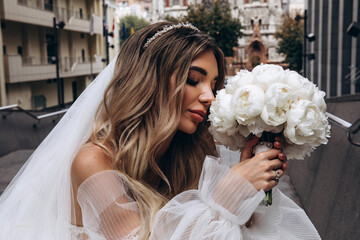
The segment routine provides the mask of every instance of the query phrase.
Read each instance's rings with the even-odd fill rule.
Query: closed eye
[[[187,79],[187,84],[191,85],[192,86],[196,86],[199,82],[200,81],[195,81],[190,78]]]

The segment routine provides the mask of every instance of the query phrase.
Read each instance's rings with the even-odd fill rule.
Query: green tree
[[[202,5],[190,5],[187,10],[187,15],[177,20],[191,23],[202,31],[208,34],[213,37],[218,45],[223,51],[226,56],[233,56],[233,48],[238,46],[238,38],[242,36],[242,32],[241,31],[242,27],[240,21],[237,19],[232,18],[231,14],[230,9],[227,5],[221,4],[220,1],[216,1],[208,10]],[[168,20],[175,22],[176,19],[172,18]]]
[[[275,36],[279,41],[278,45],[277,52],[286,55],[284,62],[289,64],[289,68],[293,70],[300,71],[302,68],[302,59],[303,37],[303,21],[297,21],[287,16],[284,17],[282,26],[278,30],[275,35]]]
[[[132,27],[134,32],[144,27],[149,25],[150,23],[145,20],[145,19],[137,17],[138,16],[132,15],[128,15],[123,17],[120,19],[120,45],[122,45],[125,40],[131,35],[131,29]],[[123,28],[123,27],[125,26],[125,32]]]

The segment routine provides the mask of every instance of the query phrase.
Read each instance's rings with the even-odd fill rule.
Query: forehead
[[[198,56],[191,62],[191,66],[194,66],[199,67],[203,69],[207,72],[207,75],[213,78],[217,77],[218,75],[218,67],[216,58],[212,51],[207,51],[203,53],[202,53]]]

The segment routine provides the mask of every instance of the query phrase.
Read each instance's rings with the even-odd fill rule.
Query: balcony
[[[274,34],[276,31],[276,26],[273,24],[260,24],[259,26],[260,34],[265,35],[270,34]],[[243,25],[243,31],[244,35],[252,35],[254,33],[253,26],[254,25],[248,24],[247,25]]]
[[[165,7],[164,9],[164,13],[165,17],[167,15],[174,17],[178,17],[177,18],[182,16],[182,15],[186,14],[187,6],[173,5],[175,6]]]
[[[66,25],[64,29],[67,30],[83,32],[90,33],[92,28],[93,34],[102,34],[102,21],[100,16],[93,15],[86,15],[76,11],[70,10],[63,8],[59,8],[52,5],[44,4],[40,4],[39,2],[35,2],[24,0],[4,0],[2,13],[3,19],[30,24],[43,26],[48,27],[53,27],[53,18],[56,17],[58,21],[64,21]]]
[[[56,78],[56,65],[51,63],[52,59],[44,58],[39,58],[31,57],[23,58],[18,55],[4,55],[5,71],[5,78],[8,83],[14,83],[34,81],[52,79]],[[101,60],[101,56],[96,56],[92,58],[89,57],[85,58],[80,57],[76,58],[63,57],[59,59],[59,70],[60,78],[75,77],[75,76],[90,75],[99,73],[103,68],[103,63]]]
[[[102,21],[100,16],[97,16],[93,14],[91,15],[86,15],[79,11],[64,9],[66,8],[55,8],[54,11],[58,21],[64,21],[65,25],[64,29],[67,30],[83,32],[87,32],[91,33],[92,32],[96,34],[102,34],[103,29],[102,28]]]

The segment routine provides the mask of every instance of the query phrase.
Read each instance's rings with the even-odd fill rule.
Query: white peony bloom
[[[212,135],[216,141],[220,143],[231,150],[241,150],[245,145],[247,138],[246,138],[238,133],[232,134],[234,135],[229,135],[225,133],[222,133],[218,131],[212,126],[210,126],[209,130]]]
[[[296,101],[297,101],[297,97],[289,85],[279,83],[275,83],[270,86],[267,90],[265,94],[265,105],[263,111],[261,115],[262,120],[267,124],[273,126],[277,126],[282,124],[286,122],[291,105]]]
[[[247,126],[247,127],[249,131],[250,132],[258,137],[262,137],[261,136],[264,131],[269,132],[278,133],[282,131],[283,129],[283,124],[276,126],[269,125],[264,122],[260,116],[258,116],[255,121],[253,125],[251,125]]]
[[[245,85],[237,89],[234,93],[232,97],[231,103],[231,107],[234,113],[235,118],[240,125],[254,125],[257,117],[260,115],[263,110],[265,103],[265,98],[264,93],[262,89],[254,85]]]
[[[267,64],[262,64],[257,66],[251,71],[254,75],[254,84],[260,87],[265,91],[266,91],[268,87],[276,83],[286,83],[287,77],[287,76],[284,70],[281,66],[277,65]]]
[[[300,100],[295,104],[294,104],[289,112],[288,119],[284,131],[284,135],[287,139],[287,141],[298,145],[309,144],[313,147],[319,146],[321,144],[326,144],[329,140],[326,138],[330,136],[330,127],[326,115],[320,111],[318,107],[313,102],[306,100]]]
[[[239,134],[245,137],[248,137],[251,133],[251,132],[248,127],[249,126],[240,125],[239,124],[237,129]]]
[[[321,112],[326,113],[327,106],[326,105],[324,98],[326,94],[322,91],[317,88],[316,89],[314,93],[313,98],[310,100],[316,105],[317,105]]]
[[[291,86],[294,90],[295,94],[297,95],[299,99],[310,100],[312,99],[316,90],[316,88],[314,84],[307,79],[301,76],[301,75],[294,71],[286,71],[287,75],[287,84]]]
[[[218,131],[224,133],[231,134],[229,135],[233,134],[238,131],[237,130],[237,123],[233,115],[233,111],[230,106],[232,95],[228,94],[227,94],[225,89],[222,89],[217,92],[216,100],[211,103],[210,109],[209,120],[211,121],[211,125]]]
[[[315,149],[314,148],[311,144],[304,144],[300,145],[290,144],[283,149],[283,152],[287,157],[289,159],[303,160],[306,157],[310,156],[311,152]]]
[[[265,132],[281,133],[285,137],[287,144],[285,144],[283,151],[289,159],[303,159],[311,153],[317,146],[327,143],[330,136],[330,126],[325,115],[326,111],[326,104],[324,99],[325,93],[321,91],[311,82],[294,71],[286,70],[277,65],[262,64],[254,68],[252,72],[246,70],[242,70],[235,76],[228,79],[225,89],[219,90],[216,99],[211,105],[209,119],[211,122],[210,130],[215,140],[219,142],[233,150],[238,150],[244,147],[246,141],[252,133],[259,137]]]
[[[227,80],[227,84],[226,84],[225,88],[228,94],[234,94],[235,91],[245,85],[252,84],[254,78],[252,73],[247,70],[240,70],[235,76],[231,77]]]

